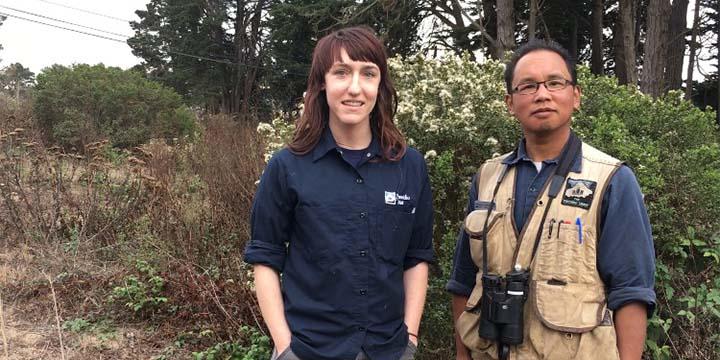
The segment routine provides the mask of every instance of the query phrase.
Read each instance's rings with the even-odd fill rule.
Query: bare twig
[[[2,294],[0,292],[0,332],[2,336],[4,353],[5,357],[6,360],[9,359],[8,344],[8,343],[5,330],[4,311],[3,306]]]
[[[60,317],[56,295],[51,277],[43,272],[44,277],[45,276],[49,283],[53,300],[57,330],[58,330],[58,336],[60,344],[61,355],[61,359],[64,360],[66,359],[64,348],[62,333],[62,330],[60,322]]]

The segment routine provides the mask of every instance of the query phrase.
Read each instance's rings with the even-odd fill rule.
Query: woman
[[[314,50],[303,112],[291,143],[272,157],[262,177],[253,205],[251,239],[245,253],[245,261],[254,265],[255,283],[259,305],[275,345],[273,359],[335,360],[342,359],[396,360],[413,358],[427,288],[428,262],[433,261],[432,240],[432,196],[424,159],[417,151],[407,148],[403,137],[393,122],[396,105],[396,93],[389,75],[385,48],[369,28],[354,27],[336,31],[321,39]]]

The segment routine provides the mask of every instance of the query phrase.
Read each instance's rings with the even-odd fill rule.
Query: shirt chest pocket
[[[377,254],[381,259],[395,264],[399,264],[403,263],[412,235],[413,224],[415,215],[415,206],[414,202],[406,201],[401,205],[386,205],[383,209],[380,224],[381,235],[376,245]]]

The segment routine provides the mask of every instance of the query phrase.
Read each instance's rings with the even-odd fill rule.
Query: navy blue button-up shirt
[[[636,301],[648,304],[648,316],[653,315],[656,299],[654,288],[655,256],[651,228],[638,183],[631,169],[623,165],[611,178],[601,205],[601,232],[597,247],[597,263],[598,271],[608,291],[608,307],[614,311],[627,303]],[[518,230],[522,229],[545,183],[557,165],[558,159],[543,161],[540,173],[526,153],[524,140],[520,141],[516,154],[505,159],[503,163],[516,168],[513,215]],[[454,261],[454,268],[447,286],[447,290],[458,295],[469,296],[475,285],[475,277],[478,270],[470,255],[469,236],[461,230],[458,238]],[[473,178],[469,194],[468,212],[472,211],[477,197],[477,179]],[[571,168],[572,172],[581,172],[582,154],[578,153]]]
[[[321,360],[354,359],[362,349],[372,360],[398,360],[407,345],[408,336],[404,318],[404,298],[403,275],[405,270],[420,263],[433,261],[432,234],[433,209],[431,191],[424,158],[414,149],[409,149],[399,162],[382,161],[379,144],[374,138],[362,160],[352,163],[344,158],[330,131],[326,129],[320,141],[312,151],[305,155],[295,155],[286,148],[276,153],[267,165],[255,197],[251,222],[251,239],[245,251],[245,262],[253,264],[261,264],[271,267],[282,274],[281,282],[286,318],[292,333],[291,348],[296,355],[303,359]]]

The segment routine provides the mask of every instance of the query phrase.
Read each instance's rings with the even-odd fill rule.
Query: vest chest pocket
[[[546,222],[543,230],[534,269],[537,279],[557,279],[565,282],[580,283],[586,283],[593,282],[596,271],[596,253],[594,232],[587,228],[579,229],[577,225],[564,223],[559,226]]]
[[[483,232],[487,219],[487,239],[497,239],[497,241],[488,241],[488,268],[490,272],[500,272],[502,267],[503,251],[503,246],[504,242],[502,231],[504,231],[505,217],[506,213],[503,211],[480,209],[469,213],[465,219],[464,224],[464,230],[470,237],[470,243],[471,255],[475,264],[481,264],[482,260],[484,235]],[[499,231],[499,236],[495,236]]]

